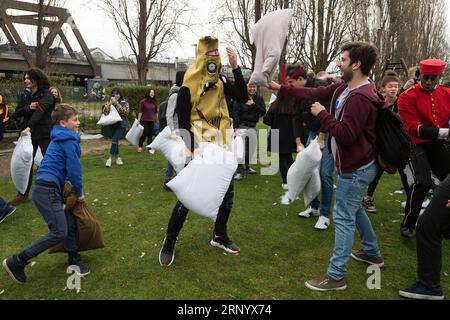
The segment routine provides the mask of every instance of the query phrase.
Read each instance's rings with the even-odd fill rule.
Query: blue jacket
[[[51,132],[51,141],[37,173],[37,177],[36,180],[41,180],[55,182],[62,191],[63,189],[65,181],[68,180],[72,183],[76,194],[79,198],[83,195],[82,188],[82,169],[80,160],[81,150],[79,143],[81,139],[77,133],[59,125],[55,125]]]

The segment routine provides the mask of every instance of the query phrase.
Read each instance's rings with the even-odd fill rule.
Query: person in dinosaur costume
[[[187,148],[194,156],[201,155],[201,150],[198,146],[200,142],[210,142],[222,146],[230,146],[231,142],[227,132],[231,126],[230,114],[227,103],[227,98],[232,99],[241,103],[246,103],[249,99],[246,85],[241,71],[237,63],[237,56],[231,48],[227,48],[227,53],[230,65],[233,71],[234,83],[221,74],[222,66],[218,48],[218,39],[207,36],[199,40],[195,63],[187,70],[182,86],[179,90],[176,107],[179,123],[179,128],[189,133],[190,137],[183,137]],[[231,182],[219,210],[215,224],[213,238],[210,243],[213,246],[221,248],[229,253],[236,254],[240,252],[240,248],[229,239],[227,232],[227,222],[230,215],[233,203],[233,183]],[[174,260],[174,250],[176,241],[188,213],[188,209],[178,200],[168,224],[167,234],[159,255],[159,263],[165,267],[170,266]]]

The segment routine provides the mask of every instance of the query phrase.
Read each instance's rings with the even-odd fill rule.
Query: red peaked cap
[[[424,60],[420,62],[420,74],[433,75],[441,75],[444,73],[445,69],[447,63],[445,61],[437,59],[427,59],[429,60]]]
[[[290,79],[294,79],[296,78],[305,70],[304,67],[301,66],[295,71],[296,72],[289,77],[286,77],[286,72],[287,72],[285,63],[281,67],[280,74],[281,72],[281,81],[284,86]]]

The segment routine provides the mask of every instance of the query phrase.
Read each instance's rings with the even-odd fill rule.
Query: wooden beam
[[[31,55],[28,53],[27,48],[25,44],[22,40],[20,36],[14,26],[10,18],[6,15],[3,15],[3,20],[6,26],[9,30],[24,58],[30,68],[35,66]]]
[[[60,30],[59,33],[58,33],[65,46],[69,53],[72,59],[77,59],[77,57],[69,42],[66,37],[62,30]]]
[[[12,0],[3,0],[5,9],[12,9],[31,12],[39,12],[39,4],[36,4],[27,2]],[[68,13],[68,10],[64,8],[61,8],[53,6],[45,6],[44,14],[52,15],[54,16],[63,15]]]
[[[9,43],[13,45],[17,44],[16,43],[14,39],[9,31],[1,17],[0,18],[0,27],[3,31],[8,39]]]

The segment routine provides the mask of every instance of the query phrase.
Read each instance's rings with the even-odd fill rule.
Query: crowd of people
[[[236,53],[227,47],[227,56],[233,72],[233,82],[221,73],[222,62],[218,50],[218,38],[205,37],[199,40],[195,63],[185,72],[177,72],[175,85],[171,89],[167,100],[159,104],[154,90],[150,87],[138,106],[137,121],[145,128],[136,151],[142,153],[145,140],[151,144],[157,121],[161,131],[167,125],[175,137],[181,129],[189,132],[191,139],[184,139],[188,155],[187,163],[196,156],[202,156],[201,141],[228,147],[231,143],[227,130],[232,127],[235,135],[243,138],[245,155],[228,187],[217,215],[210,244],[232,254],[240,254],[240,248],[229,236],[227,225],[233,207],[235,182],[257,172],[251,165],[256,150],[257,126],[261,119],[273,132],[278,129],[279,143],[275,150],[269,135],[268,151],[278,153],[282,188],[287,190],[287,174],[294,161],[293,155],[303,152],[316,138],[322,153],[320,165],[321,197],[314,199],[306,210],[297,214],[301,218],[319,217],[314,229],[321,231],[328,229],[333,218],[335,237],[333,253],[327,270],[316,278],[306,281],[306,287],[315,291],[343,290],[347,288],[346,278],[349,259],[381,268],[385,265],[377,237],[368,214],[376,212],[374,195],[383,172],[376,144],[377,114],[388,107],[403,123],[403,127],[412,142],[407,166],[398,169],[407,199],[400,234],[407,238],[416,238],[418,257],[418,279],[412,286],[398,291],[401,296],[419,299],[444,299],[440,282],[442,239],[450,237],[450,153],[449,149],[450,101],[450,88],[439,84],[447,63],[436,59],[423,60],[411,73],[411,78],[403,84],[395,71],[386,71],[378,85],[372,80],[371,73],[378,57],[377,47],[369,43],[353,42],[342,47],[337,65],[341,72],[341,78],[333,78],[325,72],[311,74],[300,64],[288,65],[280,84],[272,82],[267,85],[278,97],[267,106],[256,85],[246,82],[238,65]],[[48,226],[50,232],[22,251],[5,259],[2,265],[14,281],[21,283],[26,282],[25,268],[31,259],[62,240],[68,253],[68,262],[82,277],[91,271],[77,251],[75,218],[64,210],[61,194],[65,180],[72,182],[79,201],[84,201],[78,130],[79,123],[77,110],[64,103],[58,88],[51,87],[47,76],[40,69],[29,69],[24,76],[25,89],[13,116],[20,121],[21,136],[31,133],[34,157],[39,147],[44,158],[37,171],[32,198]],[[113,88],[110,99],[102,108],[103,114],[108,115],[114,106],[122,119],[111,126],[112,142],[106,167],[124,164],[119,152],[119,142],[128,126],[130,107],[120,88]],[[189,209],[179,200],[173,208],[159,255],[160,266],[169,267],[175,262],[175,246]],[[29,200],[33,173],[31,169],[27,189],[8,202],[0,198],[0,223],[13,213],[18,205]],[[432,173],[440,182],[428,207],[421,213],[423,202],[432,185]],[[172,165],[168,162],[163,184],[165,191],[171,191],[167,184],[175,174]],[[361,250],[352,250],[356,229],[361,239]],[[219,131],[220,141],[204,133],[211,130]]]

